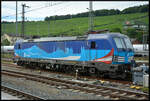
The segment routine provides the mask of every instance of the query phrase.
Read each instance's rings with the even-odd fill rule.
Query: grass
[[[149,88],[147,87],[143,87],[141,90],[146,93],[149,93]]]
[[[12,53],[1,53],[1,58],[13,58],[14,54]]]
[[[148,56],[146,57],[134,57],[135,60],[147,60],[148,62],[149,58]]]
[[[88,22],[89,18],[87,17],[82,17],[80,18],[75,18],[63,20],[57,20],[48,22],[48,21],[26,22],[25,25],[25,34],[29,35],[33,35],[48,36],[46,35],[57,36],[62,35],[69,36],[73,36],[82,35],[86,32],[87,32],[89,25],[88,27]],[[128,20],[132,20],[136,18],[139,18],[138,20],[143,22],[147,24],[149,24],[149,22],[148,13],[135,13],[133,14],[123,14],[119,15],[105,16],[94,17],[94,30],[107,29],[111,30],[114,28],[120,28],[122,31],[123,27],[123,23]],[[2,24],[2,28],[1,26],[2,32],[9,33],[16,33],[16,24],[14,23],[10,24]],[[21,23],[18,23],[18,33],[21,33]],[[144,18],[140,18],[142,16],[147,16]],[[49,32],[50,29],[50,34]],[[49,24],[50,22],[50,26]]]

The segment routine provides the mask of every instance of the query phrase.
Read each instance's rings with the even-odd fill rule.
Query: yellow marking
[[[134,87],[137,89],[141,89],[141,87],[139,86]]]
[[[130,86],[130,88],[135,88],[137,86]]]
[[[103,83],[106,82],[102,80],[99,82]]]

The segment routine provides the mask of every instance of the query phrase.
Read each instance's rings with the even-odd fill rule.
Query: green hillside
[[[26,22],[25,25],[25,34],[30,35],[48,36],[46,35],[54,36],[58,36],[62,35],[67,36],[72,36],[82,35],[86,32],[87,32],[89,26],[88,25],[89,18],[87,17],[82,17],[78,18],[75,18],[63,20],[60,20],[50,21],[50,26],[48,21],[41,21],[33,22],[35,21],[30,22]],[[122,32],[124,22],[128,20],[131,21],[132,21],[136,20],[141,21],[147,24],[149,24],[149,17],[148,13],[134,13],[132,14],[124,14],[108,16],[104,16],[94,17],[94,30],[106,29],[106,28],[110,30],[110,31],[114,29],[115,28],[120,28]],[[2,33],[16,33],[16,24],[14,23],[10,23],[8,24],[2,24],[1,28]],[[18,23],[18,32],[21,33],[21,23]],[[49,32],[50,29],[50,34]]]

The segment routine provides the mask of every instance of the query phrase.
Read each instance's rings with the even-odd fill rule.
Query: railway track
[[[16,96],[21,99],[24,100],[45,100],[45,99],[31,94],[23,92],[23,91],[18,90],[11,87],[5,86],[6,85],[1,85],[1,91],[6,92],[4,93],[9,93],[11,95]]]
[[[24,78],[28,80],[32,80],[33,81],[45,83],[52,86],[60,87],[66,89],[68,89],[77,90],[81,92],[93,93],[93,94],[106,97],[110,99],[127,100],[148,100],[149,98],[149,94],[144,93],[140,93],[134,92],[133,91],[123,90],[111,87],[99,86],[91,84],[84,83],[72,81],[70,80],[65,80],[53,78],[41,76],[40,75],[36,75],[20,72],[10,71],[6,70],[2,70],[2,75],[6,75],[15,77]]]
[[[123,84],[127,84],[131,85],[133,83],[130,81],[125,80],[127,81],[124,80],[118,80],[106,78],[98,77],[86,76],[78,75],[78,78],[85,79],[83,78],[94,80],[99,80],[112,82],[117,83]],[[60,72],[58,72],[54,71],[56,72],[47,70],[40,69],[41,72],[52,73],[54,73],[68,76],[74,77],[74,75],[72,74]],[[3,62],[2,65],[7,66],[15,67],[16,68],[29,69],[36,70],[32,68],[22,68],[22,66],[18,66],[14,64],[8,63],[10,64]]]
[[[13,58],[1,58],[2,61],[6,61],[13,62],[12,59]]]

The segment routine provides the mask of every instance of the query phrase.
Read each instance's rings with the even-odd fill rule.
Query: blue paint
[[[118,35],[108,34],[100,34],[95,36],[98,37],[99,35],[99,39],[91,39],[88,37],[89,38],[88,40],[84,40],[64,41],[54,42],[50,41],[46,42],[24,42],[26,43],[21,42],[17,42],[15,45],[14,49],[15,53],[19,55],[20,57],[29,58],[39,58],[44,59],[61,58],[65,58],[71,56],[80,56],[80,58],[75,61],[89,61],[104,57],[105,56],[112,50],[113,47],[114,51],[114,55],[116,56],[120,56],[125,57],[125,62],[122,63],[114,62],[111,64],[128,64],[128,57],[130,57],[134,55],[134,53],[132,50],[131,52],[125,51],[118,51],[118,50],[114,41],[112,37]],[[96,48],[95,49],[91,49],[91,43],[93,40],[96,44]],[[107,38],[100,38],[100,36],[107,36]],[[21,49],[18,48],[19,43],[21,45]],[[92,37],[94,36],[93,34]]]
[[[86,50],[88,49],[81,48],[81,53],[75,54],[74,54],[72,49],[67,48],[65,52],[59,48],[57,48],[57,50],[51,53],[48,53],[41,49],[35,45],[30,48],[24,49],[19,50],[17,49],[16,48],[15,53],[16,53],[20,56],[26,58],[39,58],[46,59],[57,58],[61,58],[71,56],[80,56],[80,60],[79,58],[78,61],[87,61],[91,60],[91,57],[96,57],[94,56],[96,55],[92,54],[89,56],[89,52],[92,50]],[[111,51],[109,50],[96,50],[98,51],[96,52],[101,54],[97,54],[97,57],[100,58],[106,55]],[[92,52],[93,54],[94,49]],[[92,58],[93,61],[94,58]]]

